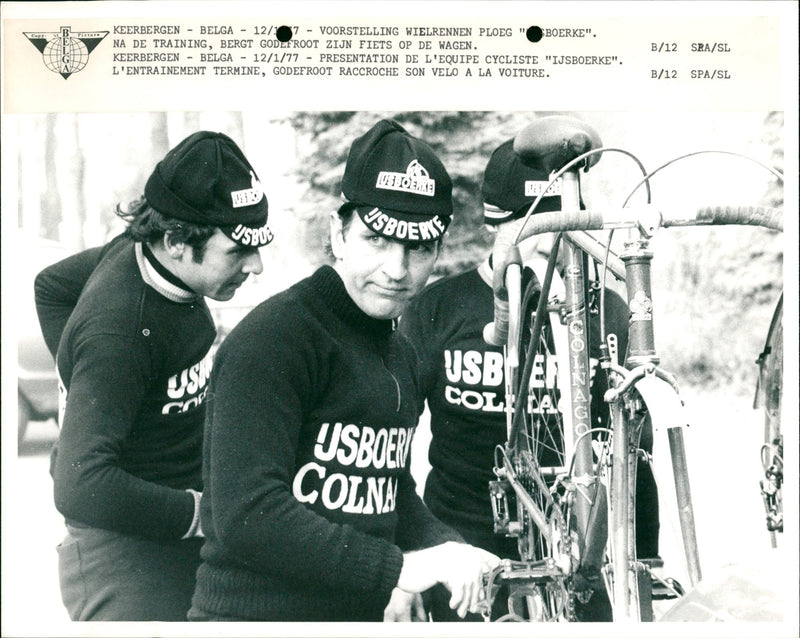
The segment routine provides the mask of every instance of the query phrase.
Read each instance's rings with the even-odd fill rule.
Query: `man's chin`
[[[408,304],[398,304],[394,303],[389,305],[377,304],[367,313],[375,319],[388,320],[395,319],[399,317],[405,309]]]
[[[230,301],[234,296],[239,287],[234,287],[232,288],[226,288],[216,292],[207,296],[215,301],[223,302]]]

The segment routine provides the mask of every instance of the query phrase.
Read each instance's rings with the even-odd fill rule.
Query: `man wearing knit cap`
[[[215,327],[204,297],[228,301],[249,275],[263,271],[258,249],[273,239],[267,224],[267,200],[252,166],[232,139],[223,134],[201,131],[187,137],[159,162],[146,184],[143,197],[118,214],[128,222],[125,232],[103,247],[87,250],[42,270],[34,282],[37,310],[45,340],[56,359],[62,394],[59,438],[51,460],[56,509],[65,517],[68,533],[58,550],[62,598],[72,620],[185,621],[193,591],[202,538],[199,516],[202,436]]]
[[[317,621],[424,620],[419,593],[440,582],[449,589],[449,606],[462,616],[480,601],[482,570],[496,564],[496,556],[462,543],[461,537],[434,518],[418,496],[409,468],[409,449],[422,406],[415,357],[409,343],[395,329],[395,321],[427,281],[439,252],[439,243],[452,216],[451,179],[432,149],[392,120],[382,120],[351,144],[342,184],[343,205],[331,215],[331,246],[335,262],[259,305],[234,328],[220,348],[211,379],[204,445],[204,490],[201,521],[206,536],[190,620]]]
[[[489,257],[475,269],[431,284],[408,308],[399,326],[416,346],[421,358],[421,385],[430,412],[431,440],[429,448],[430,469],[423,498],[436,517],[460,532],[466,541],[505,558],[518,559],[517,538],[496,534],[488,486],[494,478],[495,448],[505,444],[507,436],[503,347],[488,345],[484,339],[484,327],[493,320],[492,264]],[[545,193],[533,213],[561,210],[560,181],[550,186],[550,174],[523,163],[514,151],[512,138],[495,149],[485,169],[482,190],[484,205],[484,222],[492,232],[517,234],[519,224],[541,192]],[[538,396],[529,405],[542,433],[553,430],[553,440],[560,440],[558,406],[548,401],[556,391],[556,371],[553,357],[541,358],[532,377],[532,395],[544,391],[548,396]],[[548,249],[553,240],[533,238],[519,245],[528,281],[534,271],[540,278],[545,274]],[[620,353],[624,354],[627,342],[627,306],[618,295],[607,291],[605,320],[618,337]],[[655,539],[655,548],[640,546],[640,555],[657,555],[658,520],[645,510],[649,503],[642,507],[647,515],[637,522],[643,538]],[[594,595],[590,607],[577,609],[584,620],[609,620],[607,599]],[[429,600],[433,620],[458,620],[443,602],[440,589],[432,592]],[[592,416],[600,426],[608,413],[601,396],[605,388],[598,382],[592,387]],[[600,341],[598,321],[593,316],[589,326],[592,362],[596,367]],[[505,592],[501,591],[492,610],[495,618],[509,613]],[[554,464],[554,457],[539,459],[543,465]],[[542,434],[541,449],[547,449],[547,437]],[[482,617],[470,614],[466,620],[481,621]],[[533,309],[539,297],[534,295]]]

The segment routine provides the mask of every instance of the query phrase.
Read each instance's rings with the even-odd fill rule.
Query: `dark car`
[[[36,314],[33,289],[33,282],[37,273],[46,266],[68,256],[70,252],[67,248],[56,242],[39,238],[32,238],[21,233],[18,237],[21,249],[22,263],[19,285],[20,308],[11,319],[16,321],[18,360],[17,372],[18,380],[18,444],[22,444],[30,421],[45,421],[58,418],[58,382],[54,360],[43,339]]]

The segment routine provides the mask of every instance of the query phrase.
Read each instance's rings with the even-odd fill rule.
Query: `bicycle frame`
[[[666,435],[672,468],[670,480],[674,485],[676,518],[680,521],[687,573],[691,586],[702,580],[683,435],[687,423],[674,377],[660,368],[654,342],[650,239],[660,227],[717,224],[743,224],[782,229],[780,210],[750,207],[702,209],[693,215],[667,217],[650,205],[602,212],[581,210],[578,169],[593,156],[612,149],[596,148],[577,154],[551,176],[551,184],[561,177],[562,212],[531,215],[542,196],[532,203],[528,214],[514,226],[515,240],[499,237],[495,244],[495,324],[487,325],[487,341],[499,345],[506,342],[499,325],[501,292],[508,291],[508,350],[515,355],[507,360],[508,405],[515,406],[509,417],[509,439],[495,470],[501,483],[508,480],[516,496],[520,520],[511,522],[504,487],[494,484],[492,493],[497,532],[522,536],[532,524],[543,537],[545,559],[540,566],[506,564],[501,567],[503,577],[525,594],[525,579],[541,591],[548,579],[570,595],[581,566],[602,564],[615,622],[652,621],[651,568],[637,559],[635,540],[635,497],[640,428],[645,418],[652,418],[653,434]],[[575,452],[560,468],[542,468],[530,454],[521,429],[528,370],[544,319],[558,243],[565,237],[564,260],[563,330],[557,350],[559,389],[563,404],[565,453]],[[609,388],[604,397],[611,413],[611,477],[609,482],[603,462],[594,460],[589,397],[588,315],[584,254],[605,265],[625,286],[629,312],[628,353],[623,366],[607,355],[614,344],[603,344],[600,367],[609,375]],[[523,373],[518,372],[523,305],[512,290],[520,284],[505,280],[506,268],[521,241],[537,233],[558,232],[546,274],[537,273],[541,288]],[[514,141],[533,157],[565,148],[543,126],[522,132]],[[631,234],[619,258],[582,231],[627,228]],[[556,496],[556,483],[549,490],[544,478],[565,471],[569,474],[560,484],[567,492]],[[568,603],[561,603],[545,619],[572,619]],[[564,135],[584,136],[584,129],[566,124]],[[526,486],[516,477],[517,470],[532,473]],[[527,488],[540,492],[541,503],[534,502]],[[639,185],[648,184],[648,178],[670,163],[647,175]],[[610,444],[600,444],[605,456]],[[554,311],[549,309],[553,326]]]
[[[592,246],[591,241],[572,233],[562,249],[565,276],[561,312],[550,310],[551,325],[564,325],[564,331],[557,338],[556,352],[568,352],[567,366],[558,365],[561,399],[568,408],[564,413],[565,468],[537,468],[543,476],[551,476],[572,467],[571,479],[583,492],[583,498],[574,499],[576,541],[581,564],[601,564],[607,538],[597,531],[597,516],[608,517],[608,550],[615,568],[607,573],[611,583],[613,616],[615,621],[650,620],[648,588],[639,584],[639,576],[649,571],[635,560],[634,524],[636,444],[631,444],[627,416],[632,410],[631,404],[641,400],[658,417],[653,427],[664,425],[669,433],[681,521],[691,582],[699,581],[700,573],[680,419],[674,416],[682,405],[671,377],[657,368],[658,360],[654,346],[650,276],[651,254],[646,239],[640,238],[628,243],[614,274],[627,282],[628,304],[633,309],[629,333],[629,354],[623,367],[608,359],[600,364],[618,378],[618,384],[607,393],[606,399],[611,405],[614,448],[608,514],[598,513],[604,505],[598,498],[598,476],[594,466],[590,426],[590,374],[587,303],[583,245]],[[506,464],[502,476],[509,481],[517,499],[549,545],[556,546],[559,540],[542,509],[534,503],[516,476],[512,464]],[[577,568],[556,551],[552,561],[562,569],[554,572],[551,565],[514,577],[520,579],[569,578]],[[564,173],[562,187],[562,200],[579,202],[579,185],[577,173]],[[516,397],[515,410],[523,409],[523,403],[513,389],[519,382],[518,357],[507,357],[507,378],[512,380],[508,398]],[[525,445],[521,432],[509,421],[509,453],[518,453]],[[509,285],[510,307],[520,313],[518,283]],[[536,274],[543,285],[540,299],[547,298],[552,272]],[[509,341],[518,352],[519,326],[509,321]],[[507,504],[495,509],[509,519]],[[496,490],[493,495],[496,502],[501,493]],[[640,607],[645,607],[644,618],[640,616]],[[520,533],[505,527],[504,532]]]
[[[586,286],[583,253],[574,244],[565,243],[565,286],[566,290],[565,321],[568,330],[569,346],[569,399],[571,427],[575,437],[573,464],[577,481],[594,487],[596,476],[593,466],[591,439],[589,435],[591,414],[590,399],[590,368],[588,335],[589,331],[588,306],[586,299]],[[567,209],[580,209],[579,183],[577,172],[568,172],[562,179],[562,206]],[[583,551],[594,493],[588,499],[576,498],[575,515],[578,522],[577,528],[579,548]]]
[[[631,455],[629,424],[626,413],[630,413],[637,398],[629,392],[634,387],[653,419],[653,431],[666,430],[669,442],[678,512],[688,573],[692,586],[701,580],[701,574],[683,433],[685,422],[680,416],[682,404],[673,378],[658,368],[659,359],[655,350],[651,277],[651,264],[653,257],[647,238],[641,236],[627,243],[620,257],[625,266],[627,298],[630,311],[628,354],[625,363],[626,371],[616,370],[621,376],[619,387],[607,393],[606,400],[610,403],[613,419],[614,461],[612,494],[627,495],[625,502],[611,502],[610,538],[612,555],[626,557],[621,561],[615,558],[616,567],[627,565],[627,572],[614,574],[614,595],[613,604],[615,620],[628,620],[640,606],[635,596],[644,590],[637,581],[643,567],[632,558],[635,554],[635,540],[631,535],[635,501],[635,451]]]
[[[632,442],[628,415],[633,414],[640,396],[648,413],[654,416],[653,428],[660,431],[663,419],[669,441],[680,524],[683,538],[688,572],[692,585],[700,581],[701,575],[684,442],[680,410],[682,405],[674,380],[658,368],[659,359],[655,349],[651,273],[652,253],[649,249],[649,240],[640,234],[627,242],[620,258],[624,266],[624,278],[630,315],[628,338],[628,353],[624,369],[607,360],[600,364],[616,375],[619,385],[604,397],[610,405],[612,418],[613,462],[609,504],[609,546],[616,573],[610,574],[613,585],[612,607],[615,621],[651,620],[648,588],[639,582],[639,576],[648,572],[635,558],[635,488],[638,439]],[[583,278],[583,260],[580,248],[568,243],[566,261],[568,306],[566,314],[570,337],[569,349],[570,379],[574,398],[577,382],[588,375],[588,344],[584,341],[576,343],[573,338],[588,331],[579,322],[587,317],[575,317],[587,308]],[[594,478],[590,437],[583,436],[584,445],[576,451],[576,475]],[[580,197],[577,171],[567,171],[562,177],[562,203],[565,193],[572,193],[567,200],[575,209]],[[576,510],[578,534],[589,527],[588,507]],[[574,420],[573,425],[579,437],[589,430],[581,421]],[[572,410],[586,419],[590,418],[573,399]],[[589,395],[587,378],[586,385],[576,390]],[[576,354],[580,350],[587,355],[579,360]]]

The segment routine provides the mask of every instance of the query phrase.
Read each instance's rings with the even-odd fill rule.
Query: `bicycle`
[[[600,591],[608,596],[615,621],[653,621],[653,582],[664,597],[679,597],[683,591],[676,582],[656,575],[657,562],[637,559],[635,545],[636,469],[639,458],[651,464],[652,458],[639,447],[642,430],[650,420],[654,429],[666,432],[669,443],[678,511],[690,586],[702,580],[682,428],[686,425],[676,379],[660,367],[654,343],[650,240],[661,227],[744,223],[782,231],[782,210],[761,207],[707,208],[690,215],[668,215],[651,205],[650,178],[672,163],[698,153],[681,156],[648,173],[635,156],[621,149],[605,148],[592,128],[572,118],[553,116],[529,124],[515,139],[514,149],[523,159],[552,174],[549,187],[561,181],[562,212],[533,214],[543,194],[534,201],[525,217],[497,236],[494,251],[495,321],[486,327],[485,340],[505,347],[506,377],[508,443],[496,451],[495,479],[489,487],[497,533],[517,537],[521,560],[504,560],[486,579],[487,611],[499,586],[509,587],[509,614],[500,620],[576,621],[575,605]],[[620,152],[637,162],[643,177],[619,210],[601,211],[581,210],[579,170],[588,171],[604,153]],[[589,262],[602,266],[601,282],[593,284],[593,294],[599,297],[602,342],[600,368],[607,375],[609,388],[604,397],[612,419],[609,428],[592,427],[589,413],[588,282],[586,273]],[[625,285],[630,313],[627,354],[617,352],[615,335],[605,337],[604,306],[607,271]],[[523,290],[519,243],[540,233],[556,233],[545,273],[538,272]],[[550,398],[530,390],[531,372],[538,357],[554,356],[559,358],[557,392]],[[611,235],[604,245],[585,231],[628,229],[631,235],[619,256],[610,251]],[[561,417],[555,421],[532,415],[526,405],[538,405],[562,401]],[[647,192],[647,205],[628,206],[631,197],[643,185]],[[555,266],[559,254],[563,256],[563,287]],[[529,317],[528,310],[537,294],[536,308]],[[769,437],[776,427],[767,425]]]
[[[761,449],[761,459],[764,475],[760,483],[761,492],[766,514],[766,527],[769,532],[772,547],[778,547],[777,534],[783,533],[783,508],[782,495],[783,473],[783,437],[781,431],[782,388],[783,366],[783,331],[782,327],[783,299],[782,294],[777,303],[764,348],[756,361],[759,368],[754,408],[762,407],[765,415],[765,424],[764,443]]]

